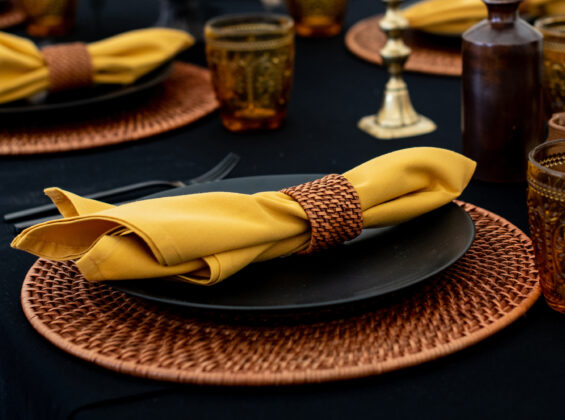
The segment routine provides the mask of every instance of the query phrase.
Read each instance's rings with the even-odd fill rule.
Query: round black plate
[[[76,107],[95,104],[123,97],[132,94],[140,92],[157,85],[167,79],[170,75],[172,71],[173,62],[168,62],[142,77],[132,84],[128,85],[95,85],[80,89],[76,89],[49,94],[39,103],[35,103],[28,100],[21,100],[0,105],[0,115],[14,115],[33,112],[42,112],[76,108]]]
[[[367,229],[357,238],[343,245],[314,255],[285,257],[250,265],[235,275],[214,286],[207,287],[163,279],[135,280],[108,283],[127,293],[154,301],[196,309],[223,311],[258,312],[308,310],[317,309],[365,300],[393,292],[422,281],[452,264],[466,252],[474,239],[474,225],[469,215],[453,202],[441,208],[405,223],[387,228]],[[315,179],[322,175],[274,175],[268,176],[237,178],[180,188],[149,196],[155,197],[214,191],[226,191],[248,193],[279,189]]]

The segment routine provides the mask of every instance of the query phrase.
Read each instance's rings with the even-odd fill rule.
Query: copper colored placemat
[[[176,62],[170,77],[161,84],[150,91],[138,93],[134,101],[127,102],[127,106],[116,108],[121,102],[107,101],[99,105],[78,108],[79,115],[65,120],[67,112],[63,111],[47,118],[37,114],[21,120],[11,121],[3,121],[0,125],[0,155],[33,154],[56,152],[91,148],[125,142],[156,135],[188,124],[214,111],[218,106],[211,84],[209,71],[203,68],[185,63]]]
[[[405,66],[406,71],[410,71],[452,76],[461,76],[462,62],[459,47],[459,39],[451,38],[442,39],[437,36],[408,32],[404,39],[407,45],[413,50]],[[365,60],[381,65],[382,61],[379,52],[384,46],[386,42],[386,36],[377,24],[382,16],[375,16],[360,21],[348,30],[345,38],[346,46],[356,55]]]
[[[458,351],[497,332],[524,314],[540,295],[531,242],[520,230],[499,216],[469,204],[461,204],[471,214],[476,226],[476,238],[470,250],[453,266],[430,279],[362,312],[327,321],[263,324],[224,322],[181,312],[176,308],[157,305],[128,295],[104,284],[86,282],[72,263],[37,260],[26,276],[21,295],[24,312],[37,331],[65,351],[110,369],[138,376],[180,382],[222,385],[264,385],[309,383],[368,376],[414,365]]]
[[[27,18],[26,14],[23,10],[18,7],[11,7],[1,12],[0,13],[0,29],[5,29],[24,23]]]

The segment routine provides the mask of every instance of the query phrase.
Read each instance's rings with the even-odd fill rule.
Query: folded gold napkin
[[[442,35],[460,35],[472,26],[487,17],[487,9],[482,0],[425,0],[403,9],[403,15],[409,22],[412,28]],[[565,12],[565,0],[526,0],[520,5],[520,10],[532,17],[551,14],[556,14]]]
[[[251,263],[298,252],[308,247],[310,239],[310,225],[305,211],[297,201],[282,192],[262,192],[251,195],[223,192],[216,192],[151,199],[115,206],[84,198],[56,188],[45,190],[65,218],[36,225],[25,230],[13,240],[11,246],[53,260],[74,260],[82,274],[90,281],[175,276],[191,282],[208,285],[221,281]],[[401,150],[375,158],[343,174],[358,194],[363,228],[398,224],[439,207],[459,196],[469,181],[475,168],[474,162],[455,152],[436,148],[421,147]]]
[[[192,36],[182,31],[164,28],[151,28],[132,31],[90,44],[64,44],[38,49],[30,40],[6,33],[0,32],[0,103],[7,102],[28,97],[34,94],[54,87],[54,78],[59,76],[52,71],[58,71],[63,83],[70,82],[72,88],[72,76],[65,73],[80,71],[87,77],[86,82],[109,84],[129,84],[151,71],[194,43]]]

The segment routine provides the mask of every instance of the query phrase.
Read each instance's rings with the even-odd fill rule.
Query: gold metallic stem
[[[396,76],[392,76],[386,86],[385,93],[382,106],[376,117],[377,123],[383,127],[395,128],[412,125],[418,122],[419,117],[414,110],[411,104],[407,88],[401,77]]]
[[[416,113],[411,103],[407,87],[402,77],[404,66],[411,53],[410,49],[403,42],[402,35],[409,25],[398,9],[402,0],[383,0],[387,5],[386,14],[379,24],[380,28],[387,34],[387,42],[380,52],[383,63],[390,75],[389,80],[386,84],[383,101],[380,111],[375,115],[366,116],[360,120],[358,124],[359,128],[380,139],[388,139],[414,136],[428,133],[433,131],[437,128],[432,121]]]

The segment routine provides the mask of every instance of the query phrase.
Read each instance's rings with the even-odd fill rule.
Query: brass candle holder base
[[[408,90],[405,83],[399,75],[392,75],[386,86],[384,95],[383,104],[380,111],[375,115],[370,115],[362,118],[358,123],[358,127],[373,136],[380,139],[391,139],[415,136],[429,133],[434,131],[436,127],[435,123],[429,119],[416,113],[411,103]]]
[[[434,122],[424,116],[418,115],[418,119],[414,124],[403,126],[394,127],[381,125],[378,121],[376,115],[369,115],[361,119],[358,124],[358,127],[372,136],[382,140],[416,136],[426,134],[436,130],[436,126]]]

